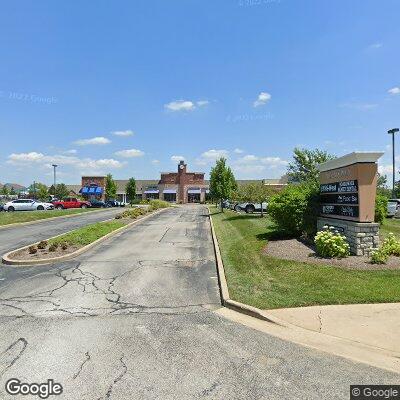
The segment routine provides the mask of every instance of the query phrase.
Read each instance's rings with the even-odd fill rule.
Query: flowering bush
[[[317,254],[322,257],[331,258],[342,258],[348,256],[350,252],[350,247],[346,240],[346,238],[333,229],[324,226],[324,229],[316,234],[315,239],[316,248]]]
[[[400,255],[400,242],[393,233],[389,233],[388,237],[385,238],[380,248],[372,252],[370,257],[371,263],[376,264],[385,264],[390,256],[391,255],[399,257]]]

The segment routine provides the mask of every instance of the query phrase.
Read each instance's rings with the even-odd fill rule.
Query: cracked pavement
[[[11,376],[26,382],[43,382],[51,378],[63,385],[64,391],[59,399],[163,399],[348,399],[349,384],[398,383],[398,375],[349,361],[290,343],[225,319],[213,312],[221,306],[216,269],[207,209],[199,204],[169,209],[144,220],[104,242],[73,261],[40,267],[3,267],[1,271],[0,292],[0,316],[2,327],[0,334],[0,399],[16,399],[4,392],[4,384]]]

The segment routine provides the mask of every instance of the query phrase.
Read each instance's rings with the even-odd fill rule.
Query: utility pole
[[[399,132],[399,128],[395,128],[388,130],[388,134],[391,134],[392,136],[392,198],[394,198],[396,197],[395,192],[395,133]]]
[[[53,188],[54,186],[54,197],[56,194],[56,168],[59,166],[55,164],[52,164],[52,165],[54,169],[54,181],[53,186],[54,184]]]

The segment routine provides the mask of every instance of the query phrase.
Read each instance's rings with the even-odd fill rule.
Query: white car
[[[390,200],[388,201],[387,212],[387,217],[389,218],[393,218],[397,213],[399,205],[397,200]]]
[[[264,202],[263,201],[262,205],[259,203],[254,203],[247,202],[243,203],[239,203],[234,206],[234,210],[238,212],[243,211],[247,213],[261,212],[261,206],[264,212],[267,210],[268,203]]]
[[[54,205],[50,203],[47,203],[34,200],[30,199],[17,199],[4,204],[4,211],[10,211],[8,212],[19,211],[53,210],[54,209]]]

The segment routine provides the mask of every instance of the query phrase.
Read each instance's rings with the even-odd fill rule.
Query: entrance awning
[[[175,194],[178,192],[174,189],[164,189],[163,192],[165,194]]]
[[[159,194],[159,190],[147,190],[143,193],[148,194]]]
[[[100,195],[103,193],[103,189],[102,187],[94,186],[85,186],[80,189],[79,193],[84,194],[91,194]]]
[[[201,194],[201,189],[189,189],[188,192],[188,194]]]

